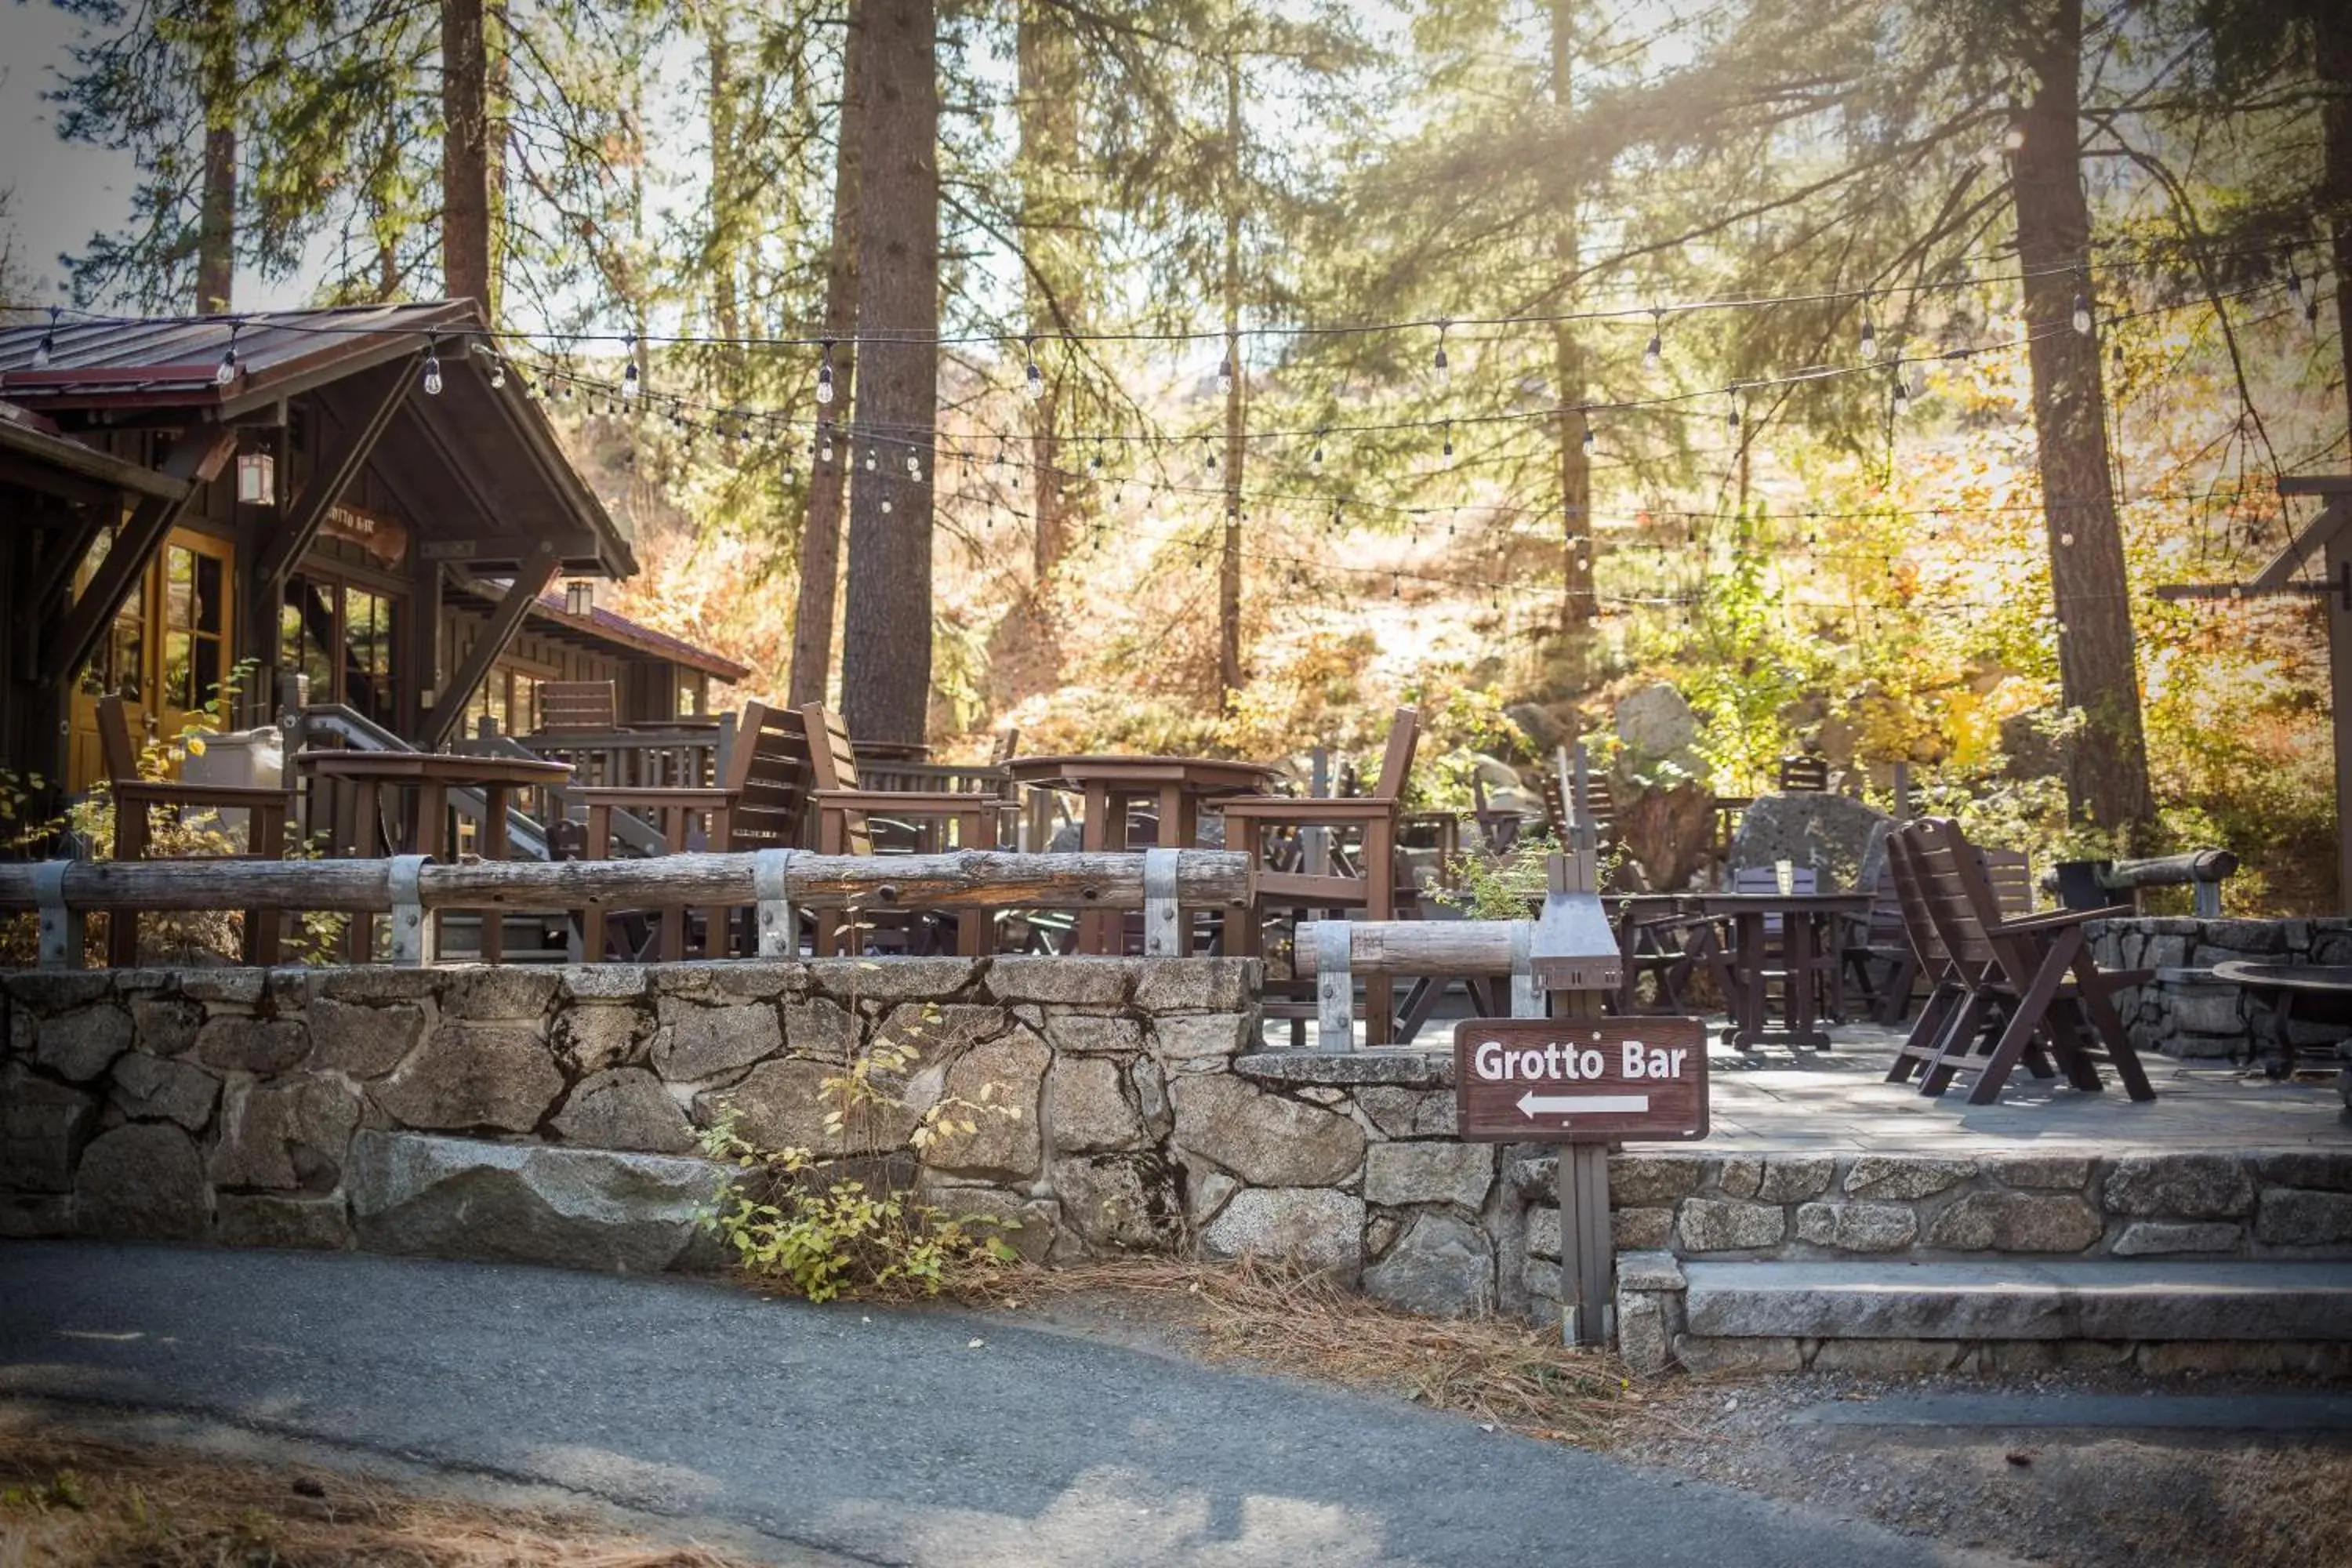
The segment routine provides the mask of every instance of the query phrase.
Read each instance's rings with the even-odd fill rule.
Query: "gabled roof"
[[[589,636],[599,637],[707,673],[730,683],[740,681],[751,673],[750,668],[720,655],[597,605],[584,618],[569,614],[561,593],[550,593],[538,599],[531,614]]]
[[[174,500],[188,488],[179,480],[89,447],[58,432],[52,421],[12,404],[0,402],[0,484],[23,483],[38,491],[57,489],[68,495],[86,490],[90,486]]]
[[[443,395],[407,396],[376,460],[395,486],[412,488],[420,526],[452,535],[521,530],[543,551],[560,534],[565,573],[626,576],[636,569],[629,545],[596,496],[566,458],[543,412],[524,392],[524,376],[499,374],[500,356],[479,310],[468,300],[170,318],[113,318],[68,311],[16,311],[0,320],[0,397],[67,423],[185,420],[227,423],[268,414],[280,401],[315,393],[329,400],[338,422],[362,417],[368,389],[433,353],[443,366]],[[491,566],[499,552],[472,556],[458,549],[445,558]],[[235,372],[225,384],[216,374],[233,346]]]

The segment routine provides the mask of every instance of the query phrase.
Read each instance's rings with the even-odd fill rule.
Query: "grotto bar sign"
[[[1694,1018],[1648,1017],[1631,1019],[1473,1019],[1457,1025],[1454,1046],[1459,1136],[1471,1141],[1586,1142],[1700,1140],[1708,1134],[1706,1030],[1702,1021]]]

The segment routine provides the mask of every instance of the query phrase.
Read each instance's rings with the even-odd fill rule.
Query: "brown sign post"
[[[1455,1027],[1454,1058],[1459,1136],[1469,1141],[1588,1143],[1705,1139],[1708,1131],[1706,1029],[1701,1020],[1682,1017],[1600,1018],[1468,1019]]]

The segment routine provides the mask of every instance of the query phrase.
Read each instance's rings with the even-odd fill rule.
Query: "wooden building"
[[[256,667],[236,706],[240,722],[266,721],[289,701],[343,706],[406,744],[431,750],[454,737],[470,711],[512,721],[536,679],[614,679],[624,716],[667,717],[706,700],[709,679],[740,679],[742,668],[598,610],[569,615],[560,583],[625,576],[635,568],[627,541],[565,457],[522,372],[506,367],[470,301],[124,322],[20,314],[0,327],[0,587],[10,618],[0,649],[0,738],[12,768],[82,785],[96,770],[90,718],[97,696],[119,690],[140,720],[161,731],[215,701],[240,659]]]

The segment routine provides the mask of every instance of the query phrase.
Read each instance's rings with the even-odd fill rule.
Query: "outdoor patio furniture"
[[[670,854],[700,847],[740,851],[799,847],[809,785],[809,747],[799,714],[754,701],[746,702],[738,719],[723,776],[710,787],[594,787],[576,792],[588,812],[583,858],[601,859],[614,857],[613,814],[626,811],[653,826]],[[648,936],[657,936],[661,959],[684,958],[689,912],[675,908],[659,911],[657,931],[624,931],[631,956],[642,956]],[[616,911],[593,904],[576,912],[585,960],[599,961],[605,952],[607,919]],[[728,952],[731,910],[706,910],[701,950],[706,957]]]
[[[1824,1010],[1834,1016],[1839,924],[1868,910],[1869,895],[1777,890],[1695,894],[1694,900],[1704,914],[1720,921],[1728,931],[1717,973],[1724,979],[1732,1019],[1727,1032],[1730,1043],[1746,1051],[1772,1043],[1827,1050],[1832,1043],[1822,1025]],[[1766,868],[1763,877],[1776,881],[1774,871]]]
[[[2262,1058],[2267,1075],[2275,1079],[2292,1076],[2303,1053],[2311,1054],[2311,1066],[2335,1065],[2345,1039],[2352,1037],[2352,966],[2239,961],[2231,960],[2212,966],[2215,980],[2238,985],[2270,1009],[2272,1016],[2272,1047]],[[2294,1026],[2313,1025],[2337,1034],[2335,1039],[2320,1037],[2298,1046]]]
[[[802,709],[814,786],[809,796],[816,825],[817,848],[824,854],[873,855],[876,851],[872,829],[875,818],[886,816],[916,830],[918,848],[944,828],[954,828],[958,848],[995,848],[1003,800],[992,794],[952,791],[884,791],[861,788],[857,751],[838,718],[818,705]],[[969,911],[958,922],[958,951],[968,957],[986,952],[994,916],[989,911]],[[829,913],[818,919],[816,952],[821,955],[833,952],[845,922]]]
[[[386,807],[390,807],[388,850],[454,858],[449,841],[449,795],[452,790],[479,790],[483,802],[476,849],[483,858],[502,859],[507,854],[509,813],[518,792],[561,785],[571,776],[568,765],[555,762],[493,755],[348,749],[301,752],[292,762],[331,795],[331,853],[346,857],[373,858],[379,833],[387,831]],[[478,952],[483,962],[499,963],[505,957],[502,911],[482,911]],[[353,915],[346,932],[352,961],[364,961],[373,949],[372,916]]]
[[[291,789],[148,780],[141,776],[122,698],[111,693],[98,700],[96,715],[102,761],[108,775],[113,812],[114,858],[119,860],[145,860],[152,840],[152,810],[247,812],[245,858],[282,858],[284,852],[284,828],[291,811]],[[280,914],[276,909],[245,910],[242,941],[245,963],[272,964],[278,956]],[[121,969],[138,963],[137,913],[131,910],[112,910],[109,923],[109,964]]]
[[[1853,976],[1874,1021],[1890,1026],[1901,1023],[1907,1013],[1921,971],[1921,963],[1906,928],[1890,854],[1878,871],[1867,913],[1845,925],[1840,956],[1844,973]]]
[[[1685,989],[1702,964],[1721,973],[1724,953],[1717,922],[1698,910],[1687,897],[1671,894],[1632,894],[1603,900],[1614,903],[1623,977],[1612,1006],[1616,1016],[1684,1016],[1691,1011]],[[1638,983],[1645,974],[1654,982],[1651,1000],[1642,1000]]]
[[[2113,1001],[2114,992],[2152,979],[2153,970],[2102,972],[2092,958],[2082,930],[2087,922],[2119,911],[2070,911],[2005,919],[1987,871],[1955,822],[1926,817],[1899,829],[1911,849],[1924,902],[1966,991],[1922,1077],[1920,1093],[1937,1097],[1961,1075],[1973,1075],[1969,1103],[1991,1104],[2037,1037],[2047,1047],[2055,1068],[2078,1089],[2102,1089],[2098,1062],[2111,1065],[2135,1101],[2156,1097]]]
[[[1355,828],[1359,834],[1358,868],[1353,874],[1265,869],[1258,877],[1257,904],[1232,949],[1238,953],[1255,953],[1262,942],[1265,916],[1272,910],[1363,909],[1375,921],[1396,918],[1398,877],[1396,860],[1402,801],[1419,737],[1417,710],[1406,706],[1394,713],[1375,790],[1370,795],[1331,798],[1241,795],[1219,803],[1226,826],[1226,845],[1262,863],[1267,833],[1281,828]],[[1384,972],[1364,975],[1367,1041],[1374,1046],[1389,1044],[1396,1027],[1392,979]],[[1282,1004],[1267,1002],[1268,1016],[1277,1016]]]
[[[1826,793],[1829,786],[1829,764],[1826,758],[1814,753],[1802,753],[1780,758],[1778,774],[1778,790],[1784,794],[1809,793]]]
[[[614,683],[609,680],[593,681],[542,681],[537,686],[538,732],[551,734],[609,731],[618,727]]]
[[[1236,760],[1120,754],[1016,756],[1004,766],[1021,786],[1078,793],[1084,802],[1079,847],[1085,850],[1115,850],[1140,847],[1140,840],[1130,842],[1131,817],[1148,820],[1153,843],[1165,847],[1191,847],[1196,843],[1202,807],[1216,810],[1229,798],[1252,798],[1280,774],[1275,767]],[[1124,917],[1107,911],[1087,911],[1079,916],[1076,947],[1083,953],[1111,953],[1124,949]],[[1228,828],[1226,847],[1242,849]]]

